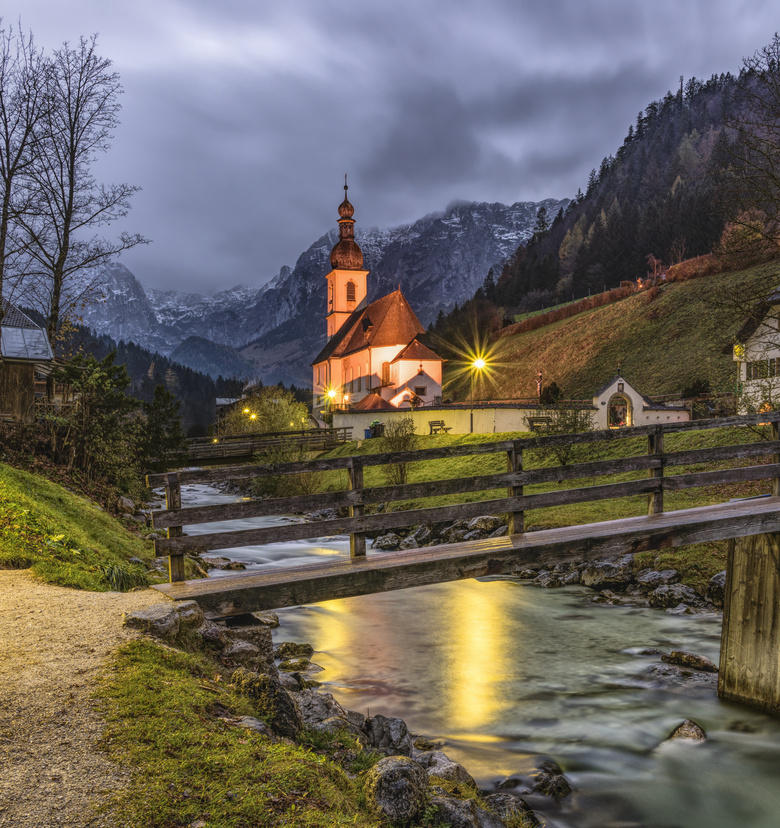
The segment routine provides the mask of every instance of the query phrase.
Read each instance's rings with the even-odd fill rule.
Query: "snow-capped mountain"
[[[260,287],[237,287],[208,296],[143,288],[127,267],[114,263],[97,273],[104,298],[85,309],[84,323],[117,339],[132,340],[170,355],[187,337],[195,336],[238,349],[258,366],[258,374],[265,382],[281,381],[307,384],[310,379],[308,364],[324,342],[325,275],[330,269],[329,255],[339,235],[335,226],[300,256],[294,268],[284,267],[271,281]],[[430,214],[412,224],[389,229],[358,230],[356,234],[369,274],[369,302],[400,286],[424,325],[433,321],[440,310],[445,312],[473,295],[492,266],[498,270],[520,243],[530,238],[539,206],[544,206],[551,217],[569,202],[549,199],[542,202],[521,202],[509,206],[496,203],[454,203],[441,213]]]

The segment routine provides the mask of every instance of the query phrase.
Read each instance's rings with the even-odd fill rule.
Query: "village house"
[[[3,300],[3,317],[0,326],[0,352],[2,359],[0,366],[0,419],[14,421],[31,421],[34,415],[36,375],[39,381],[50,373],[53,366],[54,357],[46,331],[18,308],[7,300]]]
[[[348,186],[344,183],[345,199],[339,207],[339,240],[331,252],[331,271],[327,274],[326,345],[312,362],[314,411],[335,410],[373,411],[429,406],[441,400],[442,359],[418,339],[426,332],[399,288],[391,293],[369,304],[367,300],[369,271],[363,268],[363,253],[354,238],[354,209],[347,197]]]
[[[780,407],[780,287],[756,307],[736,335],[733,347],[733,358],[737,363],[737,383],[738,413],[774,409]]]

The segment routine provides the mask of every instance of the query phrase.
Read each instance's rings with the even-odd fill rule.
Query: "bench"
[[[452,427],[446,427],[443,420],[434,420],[429,422],[429,426],[430,430],[428,434],[448,433]]]
[[[538,416],[536,417],[527,417],[527,423],[530,431],[535,431],[546,430],[552,421],[550,417],[542,416]]]

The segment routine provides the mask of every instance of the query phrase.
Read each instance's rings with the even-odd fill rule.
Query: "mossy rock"
[[[309,657],[314,653],[314,649],[309,643],[281,642],[275,649],[275,657],[284,659],[298,657]]]
[[[287,659],[281,662],[278,666],[279,669],[288,672],[296,672],[305,671],[310,666],[311,662],[305,658],[294,658],[292,659]]]
[[[259,716],[263,720],[279,735],[294,739],[299,736],[303,728],[303,721],[297,707],[290,696],[275,677],[265,674],[256,673],[239,666],[232,675],[231,682],[238,691],[252,700]]]

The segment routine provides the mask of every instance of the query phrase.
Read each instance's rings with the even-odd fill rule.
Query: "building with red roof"
[[[440,402],[443,359],[418,339],[425,331],[400,289],[367,304],[367,279],[369,271],[364,269],[362,251],[354,239],[354,209],[346,196],[348,187],[345,182],[345,199],[339,207],[339,240],[331,252],[331,270],[328,274],[326,321],[328,341],[313,362],[313,391],[315,411],[325,406],[363,410],[390,410],[402,407],[415,407]]]

